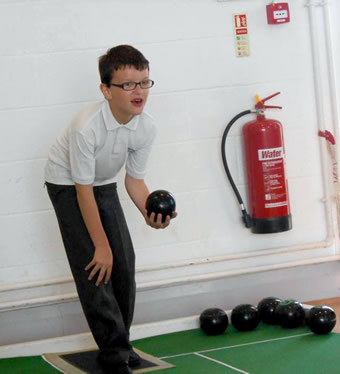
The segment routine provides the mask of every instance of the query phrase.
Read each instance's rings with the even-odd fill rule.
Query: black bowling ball
[[[241,304],[233,308],[231,315],[231,321],[233,325],[237,330],[242,331],[249,331],[253,330],[259,325],[260,319],[257,307],[253,305],[247,304]]]
[[[336,316],[335,312],[331,307],[324,305],[320,306],[316,306],[312,308],[308,312],[308,324],[312,332],[319,335],[324,334],[328,334],[335,327],[336,323]]]
[[[168,214],[171,218],[176,209],[176,204],[174,196],[169,192],[165,190],[156,190],[149,195],[146,201],[146,207],[148,216],[150,216],[153,211],[156,215],[155,216],[155,221],[157,220],[157,216],[160,212],[162,215],[162,222],[164,223]]]
[[[285,328],[295,328],[299,327],[304,323],[305,317],[305,312],[303,306],[298,301],[294,300],[287,300],[280,302],[276,308],[276,314],[280,325]]]
[[[282,300],[278,298],[274,297],[267,297],[263,299],[258,303],[258,310],[260,317],[260,318],[264,323],[272,325],[278,324],[278,321],[276,313],[276,308],[278,305]]]
[[[229,322],[228,316],[224,310],[217,308],[210,308],[203,311],[200,315],[200,326],[203,332],[209,335],[219,335],[224,333],[228,326]]]

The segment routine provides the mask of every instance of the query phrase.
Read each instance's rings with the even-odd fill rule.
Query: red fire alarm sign
[[[274,2],[266,6],[267,12],[267,16],[268,24],[277,24],[290,22],[290,18],[289,9],[288,3],[276,3]]]

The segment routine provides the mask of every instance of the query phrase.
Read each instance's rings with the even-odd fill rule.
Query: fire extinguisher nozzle
[[[246,228],[251,228],[252,226],[252,219],[250,215],[246,212],[244,210],[243,214],[242,219],[244,223]]]

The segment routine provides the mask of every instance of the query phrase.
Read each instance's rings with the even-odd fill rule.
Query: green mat
[[[50,374],[61,373],[55,369],[50,365],[44,361],[42,357],[38,356],[33,356],[31,357],[14,358],[4,359],[0,359],[0,373],[3,374]]]
[[[207,336],[200,330],[187,331],[134,341],[133,345],[177,366],[167,374],[211,374],[227,373],[276,374],[340,374],[340,356],[337,351],[340,344],[340,335],[332,333],[320,336],[312,334],[307,328],[303,328],[287,330],[277,326],[268,326],[261,324],[257,329],[251,332],[240,333],[230,326],[225,334],[218,336]],[[159,374],[166,373],[160,370]]]
[[[164,335],[133,341],[133,346],[176,366],[177,367],[158,371],[159,374],[218,374],[222,373],[279,374],[340,374],[340,356],[338,352],[340,345],[340,335],[335,333],[319,336],[313,334],[306,328],[287,330],[277,326],[268,326],[260,324],[258,328],[251,332],[239,333],[231,325],[225,334],[217,336],[207,336],[199,329]],[[38,357],[28,357],[26,358],[6,359],[0,360],[0,374],[36,374],[58,373],[55,369]]]

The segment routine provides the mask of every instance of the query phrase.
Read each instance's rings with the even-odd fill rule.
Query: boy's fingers
[[[171,218],[172,219],[176,217],[177,216],[177,212],[173,212]]]
[[[92,280],[95,275],[98,271],[99,270],[99,266],[97,265],[96,265],[91,272],[88,278],[88,280]]]
[[[112,271],[112,267],[109,267],[107,270],[105,279],[105,283],[106,285],[109,281],[111,277]]]
[[[161,213],[156,214],[155,212],[152,212],[148,218],[148,224],[152,227],[158,229],[167,227],[170,223],[171,219],[175,218],[177,216],[177,212],[173,212],[171,216],[169,215],[167,215],[165,220],[166,221],[162,222],[162,217],[163,217]]]
[[[99,274],[97,278],[96,285],[97,286],[99,286],[101,283],[104,277],[106,270],[105,268],[101,268]]]
[[[157,223],[158,225],[162,225],[162,214],[160,213],[158,213],[157,218]]]
[[[93,259],[85,268],[85,271],[89,270],[94,264],[94,263]]]

